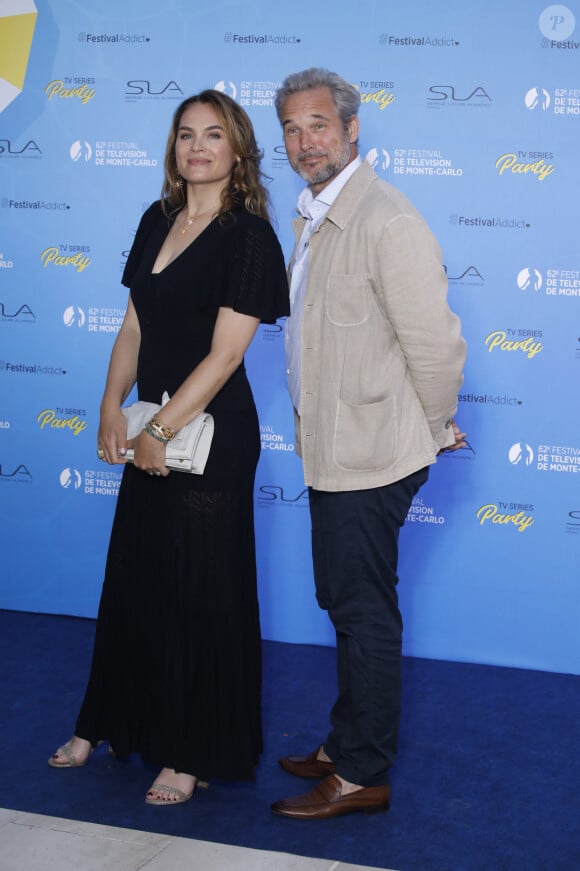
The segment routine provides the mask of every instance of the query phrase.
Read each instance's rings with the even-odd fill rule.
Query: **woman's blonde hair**
[[[229,182],[221,193],[221,206],[219,214],[223,215],[241,204],[250,212],[268,220],[268,194],[262,182],[260,164],[263,154],[257,144],[251,120],[245,111],[228,95],[213,89],[208,89],[183,101],[175,112],[167,143],[164,165],[165,175],[162,191],[162,208],[167,216],[172,216],[186,204],[185,185],[177,169],[175,154],[175,146],[183,113],[191,106],[199,103],[210,106],[215,110],[223,124],[226,137],[237,158]]]

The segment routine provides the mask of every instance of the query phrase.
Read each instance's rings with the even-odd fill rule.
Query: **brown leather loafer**
[[[302,756],[291,756],[285,757],[279,760],[279,764],[285,771],[299,777],[308,778],[323,778],[335,773],[336,767],[334,762],[328,762],[317,759],[317,755],[320,749],[320,746],[306,757]]]
[[[390,786],[364,787],[343,795],[341,782],[336,776],[330,775],[322,781],[311,791],[301,795],[276,802],[270,807],[273,813],[287,817],[302,819],[326,819],[353,812],[360,811],[368,813],[387,811],[390,803]]]

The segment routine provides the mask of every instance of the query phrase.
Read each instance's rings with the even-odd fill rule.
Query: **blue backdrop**
[[[162,4],[148,0],[0,0],[0,484],[1,608],[95,616],[120,472],[96,461],[98,408],[110,351],[128,300],[119,278],[141,214],[160,193],[164,147],[172,113],[182,98],[209,86],[225,90],[249,111],[264,153],[277,229],[287,256],[292,248],[290,224],[301,182],[289,168],[273,106],[273,92],[286,74],[316,64],[337,70],[361,90],[361,151],[381,176],[406,192],[426,217],[441,244],[449,279],[451,305],[462,318],[469,354],[457,419],[468,433],[469,449],[442,457],[413,507],[402,535],[400,597],[406,626],[405,651],[411,655],[580,673],[580,407],[578,402],[580,366],[579,134],[580,124],[580,4],[550,5],[530,0],[445,3],[321,0],[307,9],[265,0],[167,0]],[[314,603],[307,501],[284,380],[282,323],[261,327],[246,359],[260,413],[263,448],[255,494],[262,631],[269,640],[333,644],[332,628]]]

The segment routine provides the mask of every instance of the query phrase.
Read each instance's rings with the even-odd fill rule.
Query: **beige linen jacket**
[[[302,327],[301,416],[296,415],[296,447],[303,460],[305,484],[326,492],[368,489],[394,482],[434,462],[438,451],[454,442],[451,420],[455,414],[466,349],[458,319],[447,306],[447,282],[438,244],[421,216],[401,192],[378,178],[366,161],[347,182],[310,241],[309,268]],[[297,241],[302,233],[304,218],[293,221]]]

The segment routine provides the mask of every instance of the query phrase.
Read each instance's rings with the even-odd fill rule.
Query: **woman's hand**
[[[97,452],[100,459],[110,464],[124,464],[127,445],[127,423],[125,417],[119,408],[108,409],[102,407],[97,440]]]
[[[170,469],[166,468],[165,461],[166,448],[164,444],[156,439],[143,430],[136,438],[129,441],[128,446],[134,449],[134,465],[138,468],[150,474],[166,477],[170,473]]]

